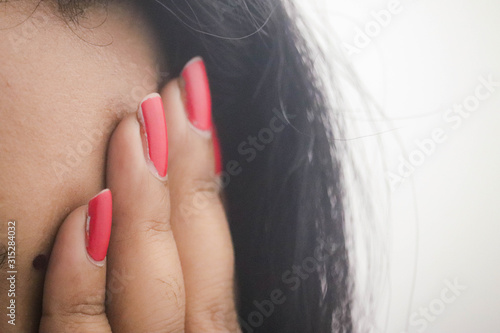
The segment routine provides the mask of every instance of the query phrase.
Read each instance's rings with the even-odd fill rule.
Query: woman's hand
[[[188,64],[181,79],[172,80],[159,95],[151,95],[146,98],[137,114],[127,116],[118,125],[111,138],[108,151],[106,184],[110,191],[103,191],[86,206],[82,206],[71,213],[60,228],[51,255],[45,281],[40,332],[239,332],[234,301],[233,278],[234,268],[232,243],[223,207],[219,198],[216,171],[210,109],[210,97],[203,62],[198,58]],[[168,127],[168,155],[166,141],[165,116]],[[90,230],[85,233],[88,215]],[[111,223],[111,192],[112,194],[112,228]],[[168,164],[168,180],[164,179]]]

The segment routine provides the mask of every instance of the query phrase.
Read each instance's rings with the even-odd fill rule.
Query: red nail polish
[[[215,162],[215,174],[219,176],[222,171],[222,163],[220,146],[217,134],[212,122],[212,107],[211,96],[208,78],[204,62],[201,57],[195,57],[186,64],[181,74],[184,81],[185,100],[186,106],[187,116],[192,125],[199,130],[204,131],[212,132],[214,148]]]
[[[91,258],[98,262],[102,261],[106,256],[110,239],[112,220],[112,197],[110,189],[106,189],[89,201],[87,217],[86,235],[87,251]]]
[[[208,78],[206,72],[206,67],[201,57],[195,57],[186,64],[181,74],[185,84],[184,88],[186,93],[185,97],[187,116],[192,125],[196,128],[203,131],[212,131],[212,123],[211,97]]]
[[[142,101],[139,112],[139,117],[145,130],[147,145],[147,153],[160,178],[165,178],[167,174],[168,164],[168,139],[165,115],[161,96],[155,93],[150,95],[149,95]]]

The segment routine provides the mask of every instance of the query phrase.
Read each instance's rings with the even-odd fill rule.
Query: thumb
[[[91,200],[88,207],[84,206],[78,208],[69,215],[60,228],[52,251],[46,275],[43,299],[43,309],[39,332],[112,332],[105,313],[105,297],[106,273],[105,258],[110,236],[112,207],[110,190],[104,190]]]

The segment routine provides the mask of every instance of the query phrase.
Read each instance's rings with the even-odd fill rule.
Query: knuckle
[[[215,299],[208,303],[208,306],[205,306],[204,309],[193,314],[190,323],[191,331],[196,332],[232,332],[230,333],[240,332],[240,330],[235,309],[233,297],[226,297]]]
[[[158,328],[158,332],[184,332],[185,327],[184,312],[182,314],[171,316],[171,317],[164,320],[157,326]]]
[[[184,317],[180,318],[181,317],[174,317],[172,318],[165,318],[161,320],[156,320],[152,323],[148,324],[147,332],[152,333],[162,333],[166,332],[179,333],[185,333],[184,322]]]
[[[43,307],[43,309],[41,321],[43,329],[40,331],[47,331],[54,325],[60,327],[64,327],[66,331],[79,332],[83,327],[100,329],[95,331],[107,331],[106,326],[107,320],[104,320],[105,312],[104,297],[100,295],[89,296],[74,302],[70,299],[54,307]]]
[[[207,198],[211,198],[213,199],[218,198],[220,187],[216,179],[210,178],[200,178],[193,180],[191,187],[191,191],[205,194]]]
[[[174,276],[168,276],[164,278],[157,278],[155,288],[156,291],[161,297],[156,309],[146,314],[142,321],[147,323],[148,332],[185,332],[185,303],[184,286],[182,277]]]
[[[184,194],[180,203],[181,211],[182,216],[186,218],[201,215],[206,209],[219,201],[219,184],[213,179],[195,179],[184,190]]]
[[[170,217],[170,199],[168,193],[162,191],[162,193],[154,196],[154,200],[143,197],[145,201],[141,203],[141,215],[137,216],[137,223],[141,229],[139,230],[149,233],[158,234],[169,233],[171,232]]]
[[[75,317],[73,316],[82,317],[97,317],[105,314],[104,296],[99,295],[94,296],[89,296],[85,298],[78,302],[70,302],[64,305],[60,312],[63,316],[68,317]]]
[[[167,234],[172,232],[171,226],[168,220],[169,219],[164,219],[150,218],[148,219],[144,219],[141,221],[139,223],[144,231],[147,233],[160,234]]]
[[[169,309],[166,312],[164,308],[159,312],[151,312],[148,318],[144,318],[143,322],[147,323],[147,332],[184,332],[185,327],[185,313],[184,308],[180,309]]]
[[[183,312],[185,304],[184,285],[182,280],[180,277],[172,276],[167,279],[157,279],[161,284],[162,288],[164,289],[164,293],[167,301],[175,303],[176,309]]]

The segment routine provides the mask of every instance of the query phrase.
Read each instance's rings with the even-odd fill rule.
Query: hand
[[[129,115],[119,123],[110,140],[108,152],[106,184],[109,189],[102,192],[86,206],[79,207],[71,213],[60,227],[51,255],[45,281],[40,332],[233,332],[239,332],[235,308],[233,284],[234,262],[230,232],[218,193],[210,110],[210,100],[203,62],[199,59],[189,63],[183,73],[183,78],[170,81],[160,95],[151,95],[142,103],[138,114]],[[168,155],[166,141],[165,118],[168,125]],[[89,231],[86,235],[87,215],[89,217]],[[164,179],[167,172],[168,163],[168,180]],[[112,228],[111,223],[111,200],[112,204]]]

